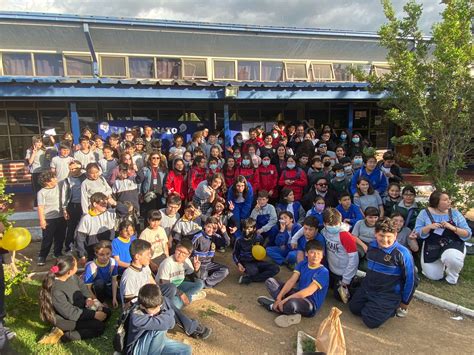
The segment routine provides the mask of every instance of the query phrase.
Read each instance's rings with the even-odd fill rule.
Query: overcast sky
[[[153,18],[159,19],[247,24],[282,26],[377,31],[381,24],[385,21],[380,0],[203,0],[29,0],[0,0],[0,11],[22,11],[60,13],[122,17]],[[433,23],[440,20],[439,14],[443,8],[439,0],[418,0],[424,7],[423,16],[421,20],[421,28],[428,34]],[[400,16],[403,4],[408,0],[391,0]]]

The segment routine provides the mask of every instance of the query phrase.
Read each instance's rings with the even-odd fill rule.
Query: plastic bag
[[[333,307],[328,317],[324,319],[319,328],[318,332],[316,336],[316,347],[318,351],[323,352],[329,355],[342,354],[346,354],[346,348],[345,339],[340,318],[342,311],[335,307]]]

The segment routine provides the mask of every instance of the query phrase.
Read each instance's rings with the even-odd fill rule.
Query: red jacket
[[[188,199],[191,200],[194,195],[195,190],[196,190],[199,183],[205,180],[207,176],[207,169],[198,167],[194,166],[196,167],[192,167],[188,174]]]
[[[264,144],[263,139],[258,137],[255,139],[248,139],[244,144],[242,150],[243,153],[247,153],[249,145],[253,144],[257,146],[257,148],[263,146]]]
[[[229,188],[231,187],[235,180],[236,174],[238,168],[236,167],[232,168],[227,168],[227,170],[222,170],[223,175],[225,180],[225,185],[226,183],[227,188]]]
[[[247,167],[239,167],[236,172],[236,176],[243,175],[246,179],[252,186],[254,196],[256,196],[259,187],[259,183],[258,170],[253,167],[245,168]]]
[[[303,194],[303,190],[306,186],[308,182],[306,174],[303,169],[297,167],[293,169],[284,168],[281,173],[278,185],[283,188],[287,188],[291,189],[294,193],[295,201],[301,200]],[[287,180],[290,180],[294,182],[288,185],[284,182]]]
[[[173,169],[168,174],[165,186],[169,194],[176,193],[180,195],[180,197],[183,201],[186,200],[188,192],[187,183],[187,174],[176,173]]]
[[[259,179],[259,190],[266,190],[269,192],[273,190],[273,193],[269,196],[272,198],[278,198],[278,173],[275,165],[271,164],[267,167],[262,166],[264,165],[260,165],[257,170],[258,175]]]

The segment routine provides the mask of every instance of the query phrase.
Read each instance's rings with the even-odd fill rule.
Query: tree
[[[445,190],[458,202],[473,201],[474,187],[468,187],[470,197],[466,197],[466,191],[461,192],[461,180],[458,176],[458,171],[466,166],[466,155],[472,147],[471,142],[474,130],[473,104],[474,86],[470,71],[474,60],[471,27],[471,21],[474,15],[474,6],[472,0],[446,0],[441,22],[433,24],[431,37],[424,36],[418,25],[422,10],[422,6],[411,0],[404,7],[405,17],[398,19],[390,0],[382,0],[385,15],[388,21],[379,31],[381,45],[387,49],[387,60],[391,70],[380,78],[374,73],[366,75],[359,71],[355,74],[362,80],[368,81],[370,92],[385,92],[386,96],[381,102],[389,119],[399,126],[405,134],[395,140],[399,143],[409,144],[414,147],[414,154],[411,161],[416,171],[429,177],[437,189]]]

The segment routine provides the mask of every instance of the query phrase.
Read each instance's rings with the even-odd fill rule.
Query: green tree
[[[381,0],[387,21],[379,30],[381,45],[387,49],[387,59],[391,71],[379,78],[373,73],[366,75],[359,71],[355,74],[361,79],[367,81],[371,92],[385,92],[386,96],[380,103],[386,110],[388,118],[400,127],[405,134],[394,141],[400,143],[409,144],[414,147],[414,154],[411,161],[416,171],[429,177],[433,182],[436,188],[445,190],[460,204],[473,201],[474,187],[461,188],[461,182],[457,172],[466,166],[466,154],[472,148],[471,143],[474,129],[473,106],[474,85],[470,70],[474,62],[471,27],[471,22],[474,15],[474,6],[472,0],[446,0],[441,22],[433,24],[431,37],[424,36],[418,25],[422,12],[422,6],[411,0],[404,7],[405,16],[401,19],[397,18],[390,0]]]

